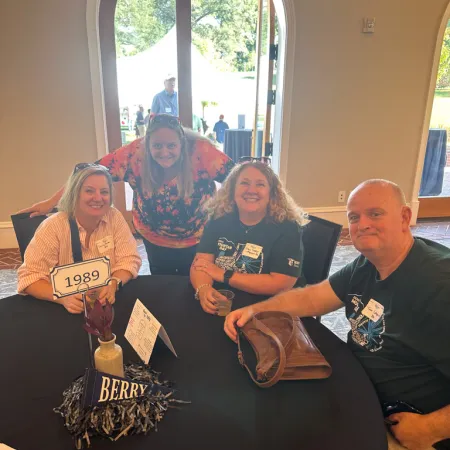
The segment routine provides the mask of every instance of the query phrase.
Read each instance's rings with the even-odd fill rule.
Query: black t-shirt
[[[241,223],[237,214],[233,213],[211,221],[206,224],[197,252],[215,255],[215,264],[223,269],[248,274],[268,274],[272,272],[283,274],[294,277],[300,277],[303,256],[302,229],[296,222],[288,221],[281,223],[276,223],[265,218],[255,226],[246,226]]]
[[[402,400],[427,414],[450,404],[450,249],[426,239],[416,238],[414,244],[404,261],[387,279],[381,281],[375,267],[362,255],[329,278],[333,290],[346,306],[346,315],[351,327],[348,337],[348,344],[365,369],[372,381],[382,402]]]

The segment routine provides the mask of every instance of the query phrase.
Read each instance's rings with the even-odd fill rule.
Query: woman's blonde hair
[[[268,208],[268,216],[275,222],[280,223],[286,220],[296,222],[300,225],[306,224],[307,220],[307,215],[302,208],[298,206],[284,188],[278,176],[267,164],[258,161],[240,164],[234,167],[214,197],[206,203],[205,208],[210,219],[216,219],[238,210],[234,199],[237,180],[243,171],[251,167],[256,169],[262,173],[266,178],[268,182],[270,190],[270,198]]]
[[[110,206],[112,205],[113,187],[112,177],[106,168],[103,166],[95,164],[87,164],[83,163],[76,166],[73,172],[69,178],[66,184],[65,190],[57,206],[59,211],[66,212],[70,218],[75,218],[75,214],[79,197],[83,184],[88,177],[92,175],[103,175],[107,180],[110,193]]]
[[[164,170],[153,158],[150,151],[150,138],[152,133],[159,129],[165,128],[170,129],[176,132],[179,138],[181,146],[180,158],[176,163],[179,168],[179,174],[177,178],[177,184],[179,196],[183,198],[190,197],[194,191],[191,158],[193,150],[193,146],[189,145],[184,130],[176,117],[164,114],[159,114],[152,119],[149,124],[144,141],[142,160],[141,178],[143,187],[151,195],[157,191],[163,182]]]

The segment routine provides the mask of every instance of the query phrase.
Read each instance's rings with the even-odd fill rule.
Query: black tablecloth
[[[233,161],[238,162],[239,158],[243,156],[247,156],[251,155],[252,130],[248,129],[229,129],[225,131],[224,145],[223,149],[225,154],[230,157]]]
[[[230,157],[233,161],[238,162],[239,158],[243,156],[251,156],[252,130],[248,129],[230,129],[225,131],[224,147],[223,148],[225,154]],[[262,150],[263,130],[258,130],[257,134],[256,151],[256,156],[262,156]]]
[[[447,131],[444,129],[430,129],[428,137],[426,152],[419,196],[437,196],[441,194],[442,190],[444,174],[444,169],[446,165],[446,161]]]
[[[170,276],[145,276],[129,283],[119,295],[115,307],[116,317],[113,329],[124,352],[125,361],[139,359],[123,335],[136,298],[140,299],[164,325],[179,355],[177,360],[158,338],[151,360],[154,369],[162,372],[161,378],[175,381],[178,389],[177,397],[193,402],[179,409],[169,410],[156,431],[148,435],[127,437],[114,443],[97,439],[93,443],[93,449],[178,449],[211,448],[215,450],[245,449],[360,450],[383,450],[387,448],[381,411],[373,388],[362,368],[344,343],[313,318],[304,320],[307,329],[334,369],[331,378],[323,380],[281,382],[265,391],[255,386],[237,362],[237,347],[223,332],[223,318],[204,313],[193,297],[193,290],[187,278]],[[62,418],[52,412],[52,408],[60,404],[62,391],[89,365],[86,334],[82,328],[82,316],[70,314],[61,306],[27,297],[14,296],[0,301],[0,350],[1,354],[0,391],[1,406],[0,441],[20,450],[62,450],[74,448],[71,438],[63,426]],[[236,308],[256,300],[255,296],[237,292],[235,303]]]

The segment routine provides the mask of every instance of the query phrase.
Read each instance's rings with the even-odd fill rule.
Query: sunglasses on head
[[[73,171],[73,175],[74,174],[86,168],[96,166],[98,165],[94,163],[80,163],[76,165]]]
[[[260,157],[244,156],[243,156],[239,158],[239,163],[258,162],[262,162],[265,164],[270,165],[271,163],[271,158],[269,157],[264,156]]]
[[[167,125],[173,127],[180,127],[181,123],[178,117],[172,116],[165,114],[157,114],[150,120],[150,124],[162,124]]]

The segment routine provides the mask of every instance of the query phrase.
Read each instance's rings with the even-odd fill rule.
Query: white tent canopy
[[[246,128],[252,128],[254,119],[256,82],[255,73],[221,72],[215,69],[193,44],[191,48],[192,70],[192,81],[193,113],[201,117],[202,113],[201,101],[206,101],[211,104],[205,111],[205,118],[211,127],[218,120],[219,114],[224,114],[227,121],[231,128],[238,126],[238,114],[244,114],[246,118]],[[154,95],[164,89],[163,81],[169,73],[177,77],[177,51],[176,30],[174,26],[162,39],[149,49],[134,56],[118,58],[117,62],[119,101],[120,107],[129,107],[133,118],[138,105],[142,104],[146,110],[150,108]],[[262,76],[259,93],[259,114],[264,114],[267,95],[267,80]],[[263,56],[261,61],[262,73],[265,73],[268,62],[267,56]],[[210,102],[214,102],[218,105],[213,107]]]
[[[120,107],[143,104],[145,109],[150,108],[154,95],[164,89],[163,81],[169,73],[177,77],[177,55],[176,32],[175,26],[164,37],[148,50],[133,56],[118,58],[117,63],[119,100]],[[193,44],[191,48],[192,70],[193,109],[195,113],[200,114],[200,101],[217,101],[217,87],[220,83],[221,73],[215,70]]]

